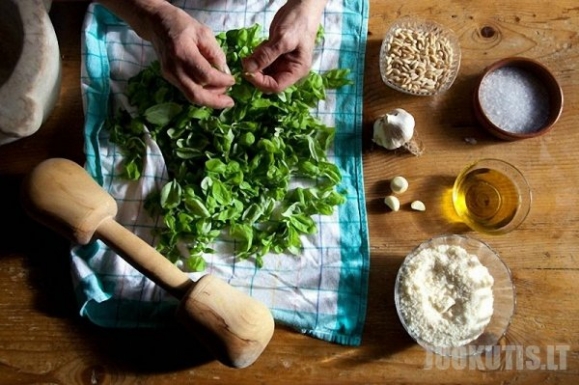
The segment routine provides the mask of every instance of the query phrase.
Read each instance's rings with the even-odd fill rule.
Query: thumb
[[[280,46],[278,43],[271,40],[267,40],[260,45],[254,50],[253,54],[243,60],[244,71],[250,73],[258,72],[270,66],[283,52],[280,48]]]

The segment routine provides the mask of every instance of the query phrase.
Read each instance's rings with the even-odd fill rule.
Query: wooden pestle
[[[25,178],[22,188],[22,203],[26,212],[34,219],[78,244],[84,245],[95,239],[100,239],[138,270],[180,301],[177,311],[177,317],[184,326],[215,355],[217,359],[226,365],[237,368],[250,366],[261,354],[271,339],[274,329],[274,322],[271,312],[264,304],[237,290],[215,276],[207,275],[194,282],[182,271],[143,240],[122,226],[114,219],[118,209],[115,200],[91,178],[81,166],[69,160],[54,157],[41,163]]]

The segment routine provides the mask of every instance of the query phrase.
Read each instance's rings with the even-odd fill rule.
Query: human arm
[[[187,98],[194,104],[204,105],[214,108],[224,108],[233,106],[233,99],[226,94],[227,89],[235,83],[235,79],[230,74],[226,62],[225,54],[217,42],[211,29],[198,21],[181,9],[164,0],[96,0],[128,23],[140,37],[151,42],[160,62],[163,75],[167,80],[180,89]]]
[[[269,39],[260,45],[251,56],[245,59],[243,64],[246,78],[260,89],[266,92],[281,92],[308,74],[312,64],[314,47],[323,12],[328,0],[288,0],[279,10],[272,21],[269,31]]]

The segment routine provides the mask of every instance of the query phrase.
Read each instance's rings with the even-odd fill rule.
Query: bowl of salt
[[[494,63],[486,69],[477,84],[474,94],[474,113],[477,120],[485,129],[498,138],[510,141],[536,137],[550,132],[559,118],[563,108],[563,92],[556,78],[546,66],[533,59],[521,57],[510,57]]]

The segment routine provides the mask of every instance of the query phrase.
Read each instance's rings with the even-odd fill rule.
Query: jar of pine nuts
[[[453,83],[459,71],[461,57],[460,46],[457,38],[453,31],[434,21],[405,17],[392,23],[383,40],[380,52],[380,70],[382,79],[386,85],[401,92],[413,95],[429,96],[441,93],[449,89]]]

